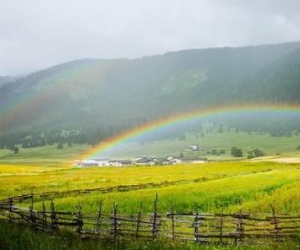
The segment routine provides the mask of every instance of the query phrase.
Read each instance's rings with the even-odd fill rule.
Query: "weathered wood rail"
[[[140,184],[136,184],[120,185],[104,187],[98,187],[86,189],[78,189],[62,191],[55,191],[39,193],[31,193],[14,196],[10,197],[14,202],[21,202],[35,198],[46,199],[53,199],[61,197],[70,196],[76,195],[76,196],[80,195],[84,195],[96,192],[101,193],[120,192],[124,192],[143,189],[152,188],[156,188],[169,186],[176,185],[182,183],[190,183],[204,181],[208,179],[204,177],[203,178],[199,178],[191,180],[186,180],[166,181],[155,183],[153,182]],[[3,198],[0,202],[5,202],[8,200]]]
[[[102,201],[99,205],[99,211],[95,213],[84,213],[80,205],[77,211],[70,212],[62,211],[56,211],[54,202],[52,201],[48,204],[49,210],[47,210],[44,201],[41,210],[35,210],[33,200],[28,208],[22,207],[14,203],[14,199],[10,198],[6,201],[0,203],[0,218],[13,223],[25,224],[34,229],[50,233],[54,231],[67,230],[76,233],[82,238],[87,238],[104,239],[114,241],[120,241],[135,240],[141,238],[150,240],[161,239],[167,239],[173,241],[192,241],[202,244],[212,243],[217,244],[262,244],[267,241],[276,243],[284,241],[298,236],[300,232],[300,216],[283,214],[276,214],[275,208],[271,205],[271,213],[257,214],[245,213],[241,210],[236,213],[202,213],[198,212],[180,213],[176,213],[173,207],[170,213],[164,214],[160,214],[157,208],[158,198],[156,195],[153,205],[153,213],[142,214],[142,202],[137,210],[137,214],[128,215],[124,214],[119,214],[117,204],[113,204],[113,209],[111,214],[106,214],[102,212]]]

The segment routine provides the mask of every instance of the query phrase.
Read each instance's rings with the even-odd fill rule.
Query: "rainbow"
[[[129,142],[141,137],[150,135],[154,132],[160,130],[166,130],[173,127],[186,122],[195,120],[200,119],[212,118],[220,116],[221,117],[226,117],[231,116],[240,117],[241,119],[251,113],[264,115],[267,113],[275,113],[280,112],[286,114],[296,115],[297,117],[300,116],[300,105],[282,104],[240,104],[238,105],[234,105],[218,106],[196,110],[169,116],[161,119],[156,120],[130,130],[124,132],[118,135],[112,137],[102,142],[97,146],[90,149],[82,153],[79,157],[81,159],[85,159],[94,157],[99,156],[109,150],[112,150],[119,145],[124,143]]]
[[[52,78],[48,80],[46,78],[42,81],[39,82],[39,86],[35,86],[35,88],[28,87],[28,91],[20,97],[11,98],[9,102],[2,103],[0,99],[0,130],[4,130],[9,129],[14,122],[19,123],[24,118],[28,118],[29,121],[31,115],[36,112],[40,112],[41,114],[41,109],[48,103],[52,102],[54,97],[59,93],[66,91],[71,88],[75,85],[87,79],[91,79],[94,77],[99,77],[99,75],[105,75],[105,72],[111,68],[114,65],[115,61],[109,62],[110,61],[105,62],[96,60],[90,64],[78,68],[74,70],[69,70],[65,75],[61,75],[56,78]]]

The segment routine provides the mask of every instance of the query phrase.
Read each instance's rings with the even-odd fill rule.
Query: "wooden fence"
[[[54,191],[39,193],[32,193],[24,194],[17,196],[9,197],[15,202],[21,202],[35,198],[46,199],[53,199],[61,197],[76,195],[76,196],[80,195],[84,195],[96,192],[97,193],[123,192],[145,189],[150,188],[156,188],[163,187],[180,184],[185,183],[190,183],[204,181],[208,178],[203,177],[198,179],[186,180],[166,181],[155,183],[154,182],[148,183],[139,184],[121,185],[112,186],[104,187],[98,187],[86,189],[79,189],[60,191]],[[0,200],[0,203],[5,201],[8,199],[3,199],[5,200]]]
[[[109,214],[102,213],[102,203],[99,204],[99,211],[96,213],[84,213],[80,205],[77,211],[71,212],[56,211],[54,202],[50,201],[50,208],[48,211],[43,201],[41,210],[35,210],[33,200],[28,208],[22,207],[14,203],[14,196],[0,203],[0,218],[8,221],[14,223],[26,224],[32,228],[46,232],[65,230],[73,232],[77,234],[82,238],[89,238],[104,239],[114,241],[122,241],[133,240],[141,238],[150,240],[161,239],[167,239],[171,241],[192,241],[200,243],[237,244],[261,244],[274,242],[278,243],[298,236],[300,231],[300,216],[287,215],[287,214],[282,215],[276,214],[275,209],[272,205],[270,214],[251,214],[242,212],[241,210],[236,213],[201,213],[196,211],[187,213],[176,213],[173,207],[168,214],[160,214],[157,209],[158,199],[157,194],[153,204],[153,213],[144,214],[142,211],[142,202],[137,210],[137,214],[129,215],[123,214],[119,214],[117,204],[113,204],[113,211]]]

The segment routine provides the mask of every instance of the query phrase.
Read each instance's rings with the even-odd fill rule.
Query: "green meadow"
[[[125,192],[118,192],[104,193],[94,192],[82,195],[69,194],[53,198],[57,211],[77,211],[80,204],[83,213],[97,214],[101,201],[103,213],[113,213],[113,203],[118,203],[119,213],[130,214],[138,214],[140,202],[143,202],[143,213],[147,214],[153,212],[153,201],[158,193],[158,213],[165,214],[173,209],[177,212],[219,212],[223,211],[236,212],[241,208],[244,212],[257,213],[271,213],[270,205],[273,205],[278,213],[299,214],[300,204],[300,164],[296,163],[291,164],[270,162],[260,162],[240,161],[232,162],[228,161],[202,164],[194,164],[170,166],[156,166],[109,168],[76,168],[68,166],[55,167],[51,166],[46,167],[4,164],[0,164],[1,198],[27,193],[41,193],[51,191],[58,191],[83,190],[87,188],[147,183],[161,183],[165,181],[179,181],[176,185],[167,185],[157,188],[153,187]],[[178,245],[163,241],[153,242],[138,242],[114,244],[96,241],[83,242],[71,234],[60,234],[50,237],[26,228],[21,228],[1,222],[0,229],[0,240],[5,243],[8,249],[45,249],[52,249],[56,247],[66,246],[60,249],[139,249],[190,249],[274,249],[273,245],[259,246],[232,246],[228,247],[216,246],[203,246],[195,244]],[[34,204],[34,209],[42,209],[43,200],[49,210],[51,200],[36,198]],[[280,245],[281,249],[293,249],[299,244],[296,240]],[[30,200],[19,205],[25,207],[30,207]]]
[[[131,214],[138,214],[140,202],[143,202],[143,213],[153,213],[153,200],[158,193],[158,212],[164,214],[173,210],[180,212],[218,212],[222,211],[235,212],[242,208],[243,211],[253,213],[271,213],[270,204],[275,207],[277,213],[299,214],[300,208],[300,164],[297,159],[300,154],[297,148],[300,143],[299,136],[295,134],[289,137],[275,137],[253,133],[249,134],[244,132],[227,131],[223,133],[208,133],[204,135],[186,134],[184,138],[146,143],[131,143],[119,157],[127,158],[138,155],[167,155],[206,156],[213,161],[203,164],[186,164],[167,166],[100,167],[78,168],[73,166],[73,160],[91,147],[84,145],[66,146],[62,149],[57,149],[55,145],[41,148],[22,149],[16,154],[10,151],[0,150],[0,199],[28,193],[65,192],[90,188],[113,187],[120,185],[153,184],[165,184],[158,187],[151,186],[141,189],[123,192],[111,192],[107,193],[93,192],[86,194],[75,194],[61,195],[44,201],[47,209],[49,209],[51,200],[53,200],[57,211],[77,211],[79,204],[84,213],[97,213],[99,209],[99,203],[103,204],[102,208],[104,213],[112,213],[113,204],[117,202],[120,213]],[[166,249],[274,249],[272,245],[260,246],[239,246],[235,247],[215,246],[204,246],[193,244],[179,245],[166,242],[139,242],[114,244],[102,242],[83,242],[71,235],[58,235],[50,238],[25,228],[21,228],[1,222],[0,229],[0,241],[5,244],[3,249],[45,249],[52,249],[56,247],[66,246],[60,249],[138,249]],[[259,158],[249,159],[245,156],[238,158],[230,155],[231,146],[240,147],[245,153],[250,150],[258,148],[264,151],[266,156]],[[296,240],[280,246],[283,249],[294,249],[299,244]],[[189,151],[188,146],[192,144],[196,144],[206,149],[201,151]],[[224,149],[226,153],[218,156],[207,153],[213,149]],[[41,209],[43,200],[37,197],[34,203],[34,209]],[[21,205],[29,208],[30,202],[26,201]],[[294,158],[293,162],[289,162],[290,157]]]
[[[270,162],[218,162],[203,164],[194,164],[170,166],[156,166],[113,168],[82,168],[78,169],[66,167],[58,168],[44,168],[19,166],[0,165],[0,172],[2,189],[0,194],[1,198],[18,195],[23,193],[64,192],[74,190],[83,190],[87,188],[108,187],[123,185],[155,183],[159,184],[167,181],[175,184],[166,185],[158,188],[150,187],[144,189],[125,192],[115,192],[103,194],[96,192],[84,195],[71,195],[55,198],[56,209],[67,211],[76,209],[80,203],[85,212],[97,212],[99,201],[103,202],[105,211],[110,214],[113,203],[117,202],[121,211],[125,213],[137,213],[139,203],[143,201],[144,212],[151,212],[153,208],[153,200],[157,192],[159,196],[159,210],[163,213],[169,212],[173,206],[180,212],[195,211],[216,212],[221,210],[236,211],[241,207],[247,211],[254,212],[269,212],[271,203],[276,207],[278,212],[287,213],[297,212],[300,207],[300,195],[297,191],[300,187],[300,164],[289,164]],[[36,206],[41,208],[41,201],[36,200]]]
[[[233,159],[230,153],[232,147],[236,147],[241,148],[246,156],[248,151],[258,148],[262,150],[267,156],[277,156],[275,155],[289,156],[300,155],[300,151],[296,149],[300,144],[300,136],[295,134],[292,136],[273,137],[268,134],[249,133],[240,131],[238,132],[231,130],[229,132],[219,133],[207,133],[201,136],[201,133],[192,134],[188,133],[182,138],[176,138],[174,139],[157,141],[149,143],[128,143],[122,152],[124,156],[134,157],[134,156],[147,154],[153,156],[179,155],[181,153],[188,156],[204,156],[210,159],[222,160],[223,159]],[[193,144],[198,145],[204,150],[195,152],[188,151],[188,146]],[[226,150],[224,155],[215,156],[208,153],[208,151],[212,151],[213,149],[222,150]]]
[[[299,145],[300,147],[300,135],[294,133],[290,136],[282,136],[274,137],[267,134],[262,134],[255,132],[249,133],[241,131],[237,132],[233,128],[222,133],[215,132],[205,133],[187,133],[183,136],[171,139],[158,140],[151,142],[131,142],[122,145],[122,150],[118,151],[118,147],[112,147],[112,150],[107,153],[107,156],[113,159],[118,158],[128,159],[138,156],[154,156],[158,157],[175,156],[182,154],[187,157],[194,156],[206,157],[211,160],[238,160],[231,155],[231,148],[236,147],[242,149],[244,155],[240,159],[247,159],[247,152],[256,149],[262,150],[267,157],[295,157],[300,156]],[[0,150],[0,163],[29,165],[32,164],[42,166],[59,166],[63,164],[72,165],[76,159],[81,159],[83,153],[91,149],[92,146],[86,145],[75,145],[72,146],[64,145],[63,149],[57,149],[57,145],[47,146],[35,148],[29,148],[25,149],[21,148],[17,154],[8,150]],[[188,147],[191,145],[197,145],[203,150],[197,151],[191,151]],[[223,154],[217,155],[211,154],[212,150],[224,150]],[[95,148],[100,145],[96,145]]]

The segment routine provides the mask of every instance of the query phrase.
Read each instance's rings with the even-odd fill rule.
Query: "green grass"
[[[143,211],[146,213],[153,212],[153,201],[156,193],[159,194],[158,208],[161,213],[166,213],[171,211],[171,207],[175,207],[177,212],[192,212],[197,210],[207,212],[219,212],[223,209],[227,211],[237,212],[241,206],[246,212],[270,212],[270,204],[274,204],[279,213],[295,213],[300,207],[300,194],[295,193],[295,190],[300,187],[299,177],[300,173],[300,169],[287,169],[283,170],[275,170],[268,172],[251,173],[242,175],[226,176],[202,182],[194,183],[181,184],[174,186],[170,186],[159,188],[153,188],[123,193],[96,194],[91,194],[84,196],[74,196],[54,199],[57,209],[62,210],[76,210],[79,203],[81,204],[84,211],[97,214],[99,201],[102,200],[104,205],[103,210],[107,213],[111,213],[113,203],[118,203],[121,213],[137,214],[140,202],[143,201]],[[283,192],[290,189],[294,192]]]
[[[113,167],[101,168],[97,167],[89,168],[75,168],[68,166],[55,167],[51,166],[45,167],[17,165],[0,165],[1,194],[0,197],[6,197],[10,195],[18,195],[24,193],[33,192],[37,193],[51,191],[65,191],[69,190],[123,185],[152,183],[161,183],[165,181],[177,181],[186,180],[187,182],[181,185],[186,185],[190,182],[195,185],[194,179],[202,179],[207,182],[231,177],[249,175],[256,173],[263,173],[267,171],[276,170],[287,171],[292,170],[296,171],[298,165],[283,164],[270,162],[216,162],[216,163],[167,166],[155,166],[112,168]]]
[[[119,157],[124,158],[140,155],[177,155],[181,153],[185,155],[204,156],[214,160],[228,160],[223,162],[219,161],[206,164],[142,167],[106,168],[76,168],[72,167],[73,160],[91,147],[86,145],[69,147],[65,146],[62,150],[57,149],[55,145],[41,148],[23,149],[17,154],[7,150],[0,150],[0,198],[6,198],[12,195],[18,195],[31,192],[38,193],[53,191],[61,192],[70,190],[133,184],[154,183],[161,183],[165,181],[185,181],[177,184],[158,188],[151,188],[120,193],[116,192],[104,194],[94,193],[78,196],[74,195],[54,198],[56,210],[77,211],[80,202],[84,213],[97,213],[100,201],[103,201],[103,211],[111,214],[113,203],[118,202],[119,212],[137,214],[140,202],[143,201],[143,213],[153,212],[153,202],[156,192],[159,196],[158,205],[159,213],[166,213],[175,207],[178,212],[202,211],[217,212],[223,209],[230,212],[236,212],[242,207],[243,211],[256,212],[270,212],[270,204],[274,205],[277,213],[286,213],[299,214],[300,208],[300,163],[289,164],[272,162],[238,161],[229,154],[232,146],[240,148],[245,152],[257,148],[262,150],[269,156],[265,160],[280,157],[300,157],[300,152],[295,149],[300,145],[300,137],[295,135],[290,137],[271,137],[267,135],[249,134],[241,132],[228,131],[223,133],[208,133],[203,137],[192,134],[186,134],[185,140],[174,139],[141,144],[137,143],[128,143],[126,149]],[[194,244],[179,245],[164,241],[160,242],[137,242],[117,244],[110,244],[103,242],[82,242],[78,238],[68,234],[48,236],[25,228],[20,228],[0,222],[0,241],[3,249],[142,249],[276,249],[271,246],[240,246],[236,247],[212,246],[201,246]],[[219,156],[211,156],[205,152],[212,149],[224,149],[227,154]],[[195,144],[207,149],[203,152],[191,152],[186,149],[190,144]],[[294,249],[299,243],[293,241],[279,247],[283,249]],[[42,208],[42,200],[36,199],[34,205],[36,209]],[[48,209],[51,200],[45,200]],[[28,207],[30,202],[24,202],[23,206]]]
[[[287,213],[298,214],[300,206],[300,164],[288,164],[268,162],[241,162],[217,162],[213,163],[170,166],[137,167],[119,168],[87,168],[55,167],[51,166],[45,167],[17,165],[0,165],[1,197],[7,197],[9,192],[13,192],[13,195],[30,192],[34,186],[33,192],[40,192],[52,190],[59,191],[69,190],[73,188],[83,189],[99,186],[103,187],[113,185],[155,182],[159,183],[165,180],[173,181],[180,180],[186,180],[186,182],[160,188],[151,188],[120,193],[114,192],[105,194],[95,193],[84,195],[67,196],[54,199],[56,210],[71,211],[76,211],[81,203],[83,213],[97,213],[99,209],[99,202],[103,201],[103,213],[112,213],[113,203],[118,202],[119,213],[137,214],[140,202],[143,201],[143,214],[153,212],[153,203],[156,192],[159,196],[158,203],[158,211],[163,214],[169,212],[172,206],[178,212],[202,211],[219,212],[223,209],[227,211],[237,211],[242,207],[243,211],[258,212],[270,212],[270,204],[274,205],[277,213]],[[181,244],[177,243],[173,244],[166,240],[151,242],[135,241],[128,243],[121,243],[115,244],[103,241],[81,241],[78,236],[68,233],[48,235],[28,229],[0,222],[0,241],[3,249],[125,249],[208,249],[276,249],[275,245],[253,246],[205,246],[192,243]],[[300,242],[290,241],[280,245],[280,249],[295,249]],[[42,200],[36,199],[34,205],[34,209],[41,209]],[[29,207],[30,202],[25,202],[20,206]],[[50,200],[46,200],[46,206],[49,210]],[[203,180],[195,182],[196,178],[203,178]]]
[[[139,204],[143,201],[143,210],[147,213],[153,211],[153,201],[155,194],[159,193],[159,212],[164,213],[169,212],[174,205],[177,211],[185,212],[198,210],[212,212],[218,212],[222,209],[229,211],[238,211],[241,206],[246,210],[252,212],[270,212],[270,204],[274,204],[279,213],[297,213],[300,207],[300,195],[296,191],[300,186],[300,164],[288,164],[268,162],[244,162],[220,162],[216,163],[167,166],[115,168],[73,168],[67,167],[57,168],[49,167],[45,168],[4,165],[0,167],[0,177],[2,188],[0,192],[0,197],[4,198],[13,195],[18,195],[24,193],[41,193],[49,191],[64,191],[81,189],[122,185],[150,183],[161,183],[165,181],[184,181],[177,184],[158,188],[150,188],[119,193],[115,192],[103,194],[96,192],[85,195],[71,195],[54,199],[57,209],[67,211],[72,210],[76,211],[79,202],[82,206],[84,212],[97,213],[100,200],[104,202],[104,210],[109,214],[112,210],[112,204],[117,202],[121,211],[125,213],[137,213]],[[41,201],[36,200],[35,207],[41,209]],[[46,202],[49,207],[49,201]]]
[[[203,138],[198,134],[196,137],[195,134],[186,134],[184,140],[177,139],[169,140],[165,140],[142,144],[136,143],[130,143],[126,145],[126,148],[123,152],[124,155],[133,156],[140,155],[146,152],[150,155],[160,156],[163,155],[178,155],[182,153],[186,155],[199,155],[207,157],[210,159],[232,159],[232,156],[230,155],[231,147],[235,146],[242,149],[246,157],[248,151],[258,148],[264,151],[268,155],[296,155],[300,156],[300,152],[296,150],[300,143],[300,136],[282,137],[272,137],[269,135],[262,135],[253,133],[249,134],[245,132],[241,132],[237,133],[233,131],[220,133],[211,133],[205,134]],[[226,151],[226,155],[214,156],[206,153],[207,151],[213,149],[223,149]],[[188,151],[187,146],[194,144],[204,148],[204,152],[192,152]]]
[[[221,133],[206,133],[202,138],[200,133],[196,134],[187,133],[183,141],[177,138],[152,142],[144,143],[133,142],[123,145],[122,150],[118,152],[118,148],[114,148],[106,154],[112,158],[132,158],[136,156],[167,156],[171,155],[179,156],[181,152],[186,156],[197,156],[206,157],[211,160],[236,160],[239,158],[235,158],[230,155],[231,149],[234,146],[243,150],[244,158],[247,156],[247,152],[257,148],[262,150],[268,156],[281,157],[289,156],[300,157],[300,151],[296,149],[300,144],[300,135],[277,137],[272,137],[267,134],[263,134],[241,132],[237,133],[232,130]],[[11,151],[7,150],[0,150],[0,163],[15,164],[22,164],[26,165],[30,164],[41,165],[49,165],[56,166],[60,164],[72,164],[73,161],[81,156],[83,152],[91,149],[91,146],[85,145],[74,145],[69,148],[66,144],[63,149],[57,149],[57,145],[53,145],[38,148],[20,149],[19,153],[15,154]],[[207,151],[211,151],[212,149],[225,150],[226,153],[219,156],[208,154]],[[205,150],[193,152],[188,149],[188,145],[197,144]]]
[[[27,227],[9,224],[0,220],[0,249],[6,250],[51,250],[55,249],[62,250],[84,250],[86,249],[93,250],[159,250],[165,249],[172,250],[276,250],[280,249],[284,250],[297,249],[299,248],[299,242],[296,240],[280,244],[279,246],[275,244],[269,244],[253,246],[233,245],[228,246],[216,245],[204,245],[193,243],[185,243],[183,244],[179,242],[173,243],[166,240],[148,241],[138,240],[140,241],[122,242],[115,243],[98,240],[81,241],[77,235],[61,231],[59,233],[47,234],[38,231],[34,231]]]
[[[34,148],[20,149],[19,153],[16,154],[11,151],[7,150],[0,150],[0,163],[11,164],[19,164],[26,165],[30,164],[32,165],[47,166],[51,165],[52,166],[66,164],[71,164],[75,156],[79,155],[90,148],[90,146],[84,145],[75,145],[71,147],[65,145],[63,149],[57,149],[56,144],[51,146],[47,146]]]

